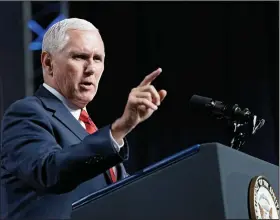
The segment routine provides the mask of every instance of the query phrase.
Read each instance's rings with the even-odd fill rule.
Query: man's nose
[[[86,75],[93,75],[95,72],[95,68],[93,62],[88,62],[88,63],[85,67],[85,71],[84,71]]]

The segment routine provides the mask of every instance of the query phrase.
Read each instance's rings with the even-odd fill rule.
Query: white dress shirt
[[[70,112],[79,122],[82,126],[86,129],[84,122],[80,121],[79,119],[81,111],[82,110],[76,107],[72,104],[63,96],[56,90],[45,83],[43,83],[43,85],[45,88],[59,99],[62,101],[62,102]],[[110,136],[114,146],[119,153],[120,148],[123,147],[124,143],[122,139],[122,143],[119,145],[116,141],[112,136],[111,131],[110,132]],[[84,107],[84,110],[86,110],[86,107]]]

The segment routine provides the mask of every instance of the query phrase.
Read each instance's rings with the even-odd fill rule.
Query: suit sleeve
[[[110,135],[110,127],[109,125],[88,136],[78,144],[62,148],[56,141],[54,132],[47,116],[43,113],[42,108],[39,104],[33,102],[19,101],[11,106],[4,115],[2,127],[2,142],[1,155],[2,167],[28,184],[37,190],[46,193],[56,193],[56,194],[68,192],[72,190],[80,184],[98,175],[113,166],[124,161],[128,158],[128,146],[124,146],[119,153],[114,147]]]

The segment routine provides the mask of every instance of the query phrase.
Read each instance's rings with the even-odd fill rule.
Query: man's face
[[[99,82],[104,69],[104,58],[105,60],[104,44],[98,31],[91,31],[69,30],[66,36],[66,45],[62,50],[52,55],[52,81],[56,89],[73,104],[80,108],[86,106],[94,97],[97,91]]]

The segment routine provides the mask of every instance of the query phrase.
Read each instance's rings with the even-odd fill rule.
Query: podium
[[[264,176],[268,181],[275,193],[277,199],[279,202],[279,167],[248,155],[218,143],[206,143],[208,144],[196,145],[178,153],[159,162],[102,190],[73,203],[72,219],[76,220],[81,219],[110,220],[114,219],[131,220],[169,220],[174,219],[178,220],[195,219],[245,219],[254,218],[250,212],[254,206],[253,201],[255,196],[252,185],[252,179],[258,176]]]

